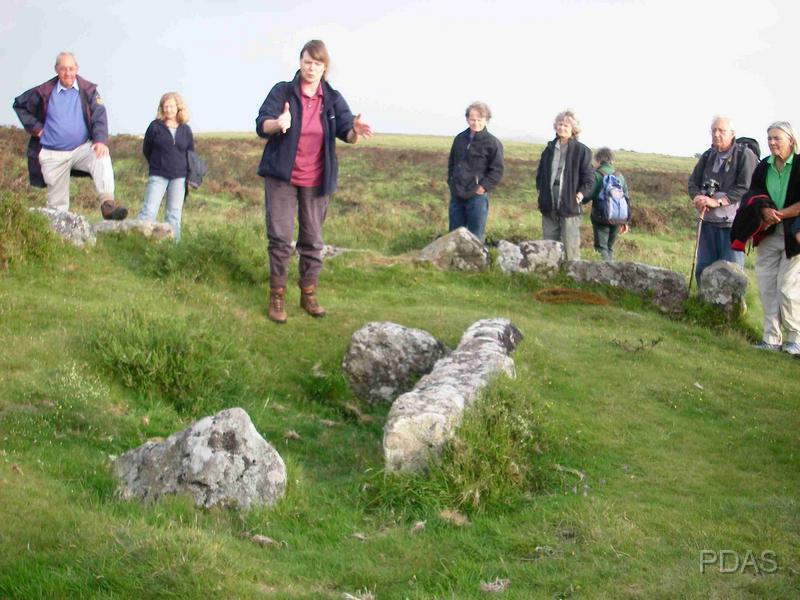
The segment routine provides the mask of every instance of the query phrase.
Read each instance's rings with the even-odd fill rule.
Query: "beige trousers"
[[[763,341],[770,344],[800,342],[800,254],[787,260],[784,248],[785,243],[782,223],[779,223],[775,232],[766,238],[758,245],[755,266],[759,295],[763,309]],[[781,331],[785,330],[785,337]]]
[[[69,194],[70,172],[73,169],[86,172],[91,175],[100,202],[114,199],[114,176],[110,156],[98,159],[91,147],[91,141],[87,142],[70,151],[59,151],[42,148],[39,155],[39,159],[44,180],[47,186],[47,207],[64,211],[69,211]]]

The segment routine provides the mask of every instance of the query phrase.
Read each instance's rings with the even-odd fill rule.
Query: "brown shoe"
[[[285,308],[285,288],[270,288],[270,298],[268,310],[268,318],[276,323],[283,324],[287,322],[287,314]]]
[[[317,302],[315,294],[316,285],[309,285],[311,286],[301,287],[301,292],[300,307],[313,317],[318,318],[325,316],[326,312]]]
[[[128,214],[128,209],[122,206],[117,206],[113,200],[107,200],[102,203],[100,208],[103,219],[120,221],[125,219]]]

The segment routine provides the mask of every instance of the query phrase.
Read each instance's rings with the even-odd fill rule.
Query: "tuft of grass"
[[[3,191],[0,195],[0,270],[4,270],[15,264],[21,264],[29,261],[44,264],[51,260],[54,255],[59,244],[59,240],[50,230],[46,219],[43,215],[29,211],[18,196]]]
[[[266,245],[260,232],[262,228],[246,228],[229,225],[213,228],[199,228],[183,238],[180,244],[171,244],[149,245],[146,250],[147,264],[145,268],[149,274],[160,278],[175,277],[183,278],[195,282],[213,282],[219,277],[224,277],[233,282],[248,285],[256,285],[265,283],[267,279]]]
[[[443,507],[455,508],[470,513],[496,512],[515,506],[526,497],[542,488],[548,479],[543,462],[545,438],[536,405],[511,383],[497,380],[467,409],[455,435],[438,457],[431,457],[426,472],[419,474],[390,474],[380,471],[371,476],[369,505],[411,516],[418,516]]]
[[[181,413],[198,415],[236,404],[244,395],[248,388],[249,364],[234,346],[197,318],[183,319],[176,317],[150,317],[138,310],[127,311],[115,310],[106,314],[103,319],[104,323],[90,330],[84,337],[84,341],[95,363],[109,372],[119,382],[149,399],[161,398]],[[115,327],[108,327],[107,323],[114,323]]]
[[[108,396],[108,388],[97,376],[87,373],[74,362],[59,369],[55,377],[49,382],[50,388],[49,394],[52,399],[52,411],[48,419],[57,431],[65,432],[90,433],[97,429],[102,429],[102,424],[97,422],[103,413],[97,410]]]
[[[691,324],[709,328],[714,331],[732,331],[742,334],[746,339],[753,340],[759,339],[760,335],[755,325],[747,320],[744,311],[728,317],[720,308],[707,303],[702,300],[697,296],[693,296],[684,301],[682,319]]]

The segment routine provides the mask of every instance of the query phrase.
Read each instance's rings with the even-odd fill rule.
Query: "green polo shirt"
[[[774,166],[774,156],[770,155],[768,159],[769,166],[766,177],[766,186],[770,197],[775,204],[778,210],[783,209],[785,202],[794,154],[790,154],[780,174]]]

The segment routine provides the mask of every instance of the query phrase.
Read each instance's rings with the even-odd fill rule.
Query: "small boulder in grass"
[[[242,408],[232,408],[197,421],[188,428],[172,435],[163,441],[149,442],[118,457],[113,464],[119,482],[117,493],[123,499],[138,499],[144,501],[154,501],[167,494],[190,494],[198,507],[222,506],[241,509],[262,505],[272,506],[284,495],[286,484],[286,467],[280,455],[256,430],[248,414]]]
[[[481,240],[464,227],[459,227],[431,243],[420,252],[419,260],[423,262],[429,262],[441,270],[455,271],[478,272],[487,270],[490,265],[490,255],[486,247]]]
[[[748,280],[742,268],[732,262],[720,260],[707,267],[701,274],[698,285],[698,294],[702,300],[721,310],[729,319],[733,319],[745,313],[747,309],[745,298]]]
[[[413,388],[413,383],[433,369],[435,362],[447,354],[447,348],[429,333],[390,322],[370,322],[353,333],[342,362],[342,369],[349,388],[355,396],[371,404],[391,403],[397,396]]]
[[[488,593],[500,593],[505,591],[509,587],[511,583],[510,579],[506,578],[497,578],[490,582],[481,582],[479,588],[481,592]]]
[[[100,236],[108,234],[128,235],[138,235],[154,241],[170,240],[174,239],[174,232],[170,224],[163,222],[154,222],[134,219],[121,221],[106,220],[95,223],[92,227],[93,232],[96,236]]]
[[[468,518],[463,514],[457,511],[450,509],[443,509],[439,515],[442,519],[459,527],[464,526],[469,524]]]
[[[68,243],[78,247],[93,246],[96,244],[96,235],[88,221],[83,217],[75,213],[48,208],[31,208],[30,211],[44,215],[47,219],[51,230]]]
[[[260,546],[265,547],[281,546],[282,544],[271,538],[265,535],[257,534],[252,535],[246,532],[241,534],[241,537],[245,538]]]

